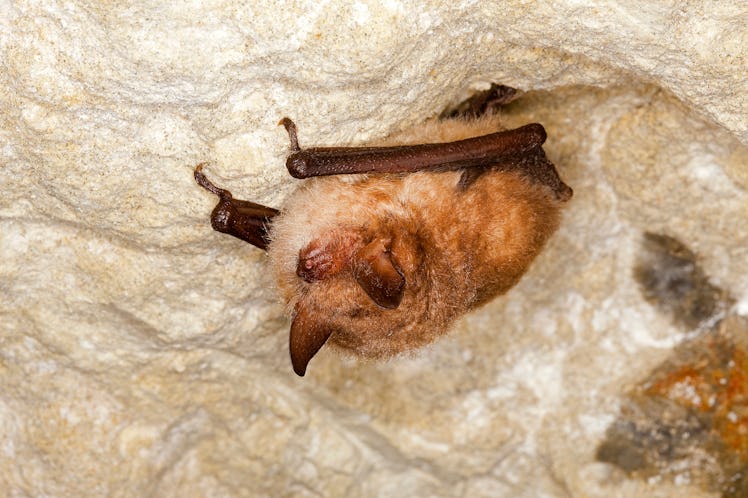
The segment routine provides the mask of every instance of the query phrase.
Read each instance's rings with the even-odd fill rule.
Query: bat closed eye
[[[231,193],[212,184],[204,175],[202,163],[195,169],[195,181],[221,199],[211,215],[212,227],[266,250],[279,292],[292,316],[289,346],[293,370],[302,377],[311,359],[326,343],[364,357],[384,358],[425,345],[447,332],[454,319],[505,292],[517,283],[559,224],[561,207],[572,197],[572,190],[563,182],[541,147],[547,137],[542,126],[536,123],[501,132],[497,117],[490,114],[472,119],[443,119],[429,122],[392,138],[389,146],[377,147],[300,147],[295,124],[288,118],[281,120],[289,134],[292,152],[286,163],[291,176],[309,179],[290,197],[281,211],[234,198]],[[428,136],[447,137],[433,144]]]

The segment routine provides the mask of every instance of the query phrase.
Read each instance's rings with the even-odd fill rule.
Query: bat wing
[[[200,164],[195,168],[194,176],[197,183],[204,188],[219,197],[219,201],[211,215],[211,224],[214,230],[232,235],[265,251],[269,242],[267,228],[272,219],[278,214],[279,210],[244,200],[234,199],[231,193],[227,190],[219,188],[209,181],[202,171],[205,164]]]
[[[452,142],[383,147],[318,147],[303,149],[299,147],[296,135],[296,127],[290,119],[284,118],[281,122],[288,131],[293,151],[285,163],[289,172],[294,178],[347,174],[378,173],[406,173],[426,170],[433,171],[466,170],[460,182],[460,188],[467,188],[487,167],[521,171],[533,179],[550,186],[561,201],[571,197],[571,189],[562,182],[553,164],[545,157],[542,146],[546,139],[546,133],[542,125],[533,123],[517,128]]]

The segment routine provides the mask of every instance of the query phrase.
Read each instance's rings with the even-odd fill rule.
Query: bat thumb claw
[[[284,117],[279,121],[278,125],[283,125],[288,133],[291,144],[291,149],[294,151],[299,151],[300,149],[297,136],[297,131],[295,123],[288,117]]]

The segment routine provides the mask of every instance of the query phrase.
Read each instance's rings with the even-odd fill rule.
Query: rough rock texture
[[[687,334],[651,308],[637,289],[631,271],[643,231],[669,234],[688,244],[716,285],[736,297],[735,313],[748,314],[748,5],[744,2],[557,2],[543,6],[526,2],[301,2],[73,3],[0,2],[0,382],[0,488],[9,496],[662,496],[695,496],[705,492],[685,479],[639,481],[595,460],[595,448],[618,412],[622,392],[662,361]],[[360,363],[323,350],[312,374],[301,380],[291,372],[286,349],[288,325],[274,295],[261,252],[210,230],[207,222],[213,199],[193,183],[192,167],[208,159],[214,179],[242,196],[276,206],[294,189],[281,164],[288,142],[277,122],[285,114],[297,120],[302,144],[357,143],[421,121],[491,81],[533,91],[506,111],[509,126],[540,120],[550,133],[546,150],[576,193],[561,229],[518,288],[461,321],[452,336],[417,354],[385,363]]]

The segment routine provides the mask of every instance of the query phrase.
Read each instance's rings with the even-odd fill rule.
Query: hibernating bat
[[[294,372],[303,377],[309,361],[326,342],[364,357],[384,358],[425,345],[444,334],[457,317],[505,292],[515,285],[559,224],[561,206],[572,196],[572,190],[562,181],[541,147],[547,135],[539,123],[501,132],[497,115],[487,114],[476,119],[444,119],[431,121],[390,138],[383,147],[299,147],[294,123],[286,117],[281,122],[289,133],[292,151],[286,163],[291,176],[309,179],[293,194],[280,211],[247,201],[234,199],[229,191],[216,187],[202,174],[202,164],[195,169],[196,182],[221,198],[211,217],[213,228],[267,250],[277,287],[291,314],[290,353]]]

